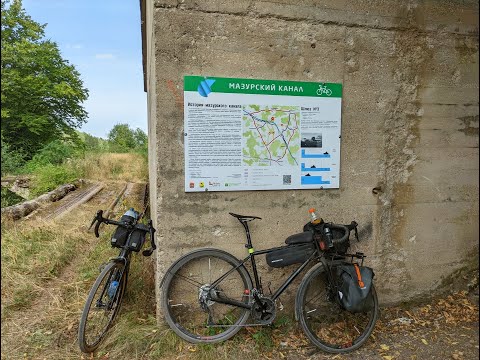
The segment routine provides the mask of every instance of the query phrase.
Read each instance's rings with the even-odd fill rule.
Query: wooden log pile
[[[12,219],[17,220],[26,216],[40,207],[44,203],[57,201],[64,197],[68,193],[75,190],[78,186],[75,184],[66,184],[61,186],[54,190],[40,196],[32,200],[25,201],[25,202],[7,207],[1,209],[1,215]]]

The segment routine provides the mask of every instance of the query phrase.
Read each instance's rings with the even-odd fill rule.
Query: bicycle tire
[[[338,303],[333,293],[329,288],[327,274],[322,264],[316,264],[305,276],[297,291],[295,308],[297,317],[304,333],[314,345],[326,352],[333,353],[346,353],[357,349],[367,341],[373,330],[378,317],[378,297],[372,283],[372,290],[373,306],[367,313],[352,313],[342,308]]]
[[[117,314],[118,314],[125,290],[128,273],[124,263],[111,261],[105,266],[96,280],[90,291],[80,320],[78,338],[80,350],[85,353],[90,353],[96,350],[105,336],[107,332],[111,327]],[[106,320],[105,325],[103,321],[97,334],[90,329],[93,322],[93,317],[88,316],[98,312],[100,320]],[[109,296],[107,290],[111,282],[117,277],[121,276],[118,287],[112,300]],[[96,309],[99,311],[91,311]]]
[[[224,251],[215,249],[200,249],[187,254],[178,260],[167,272],[163,284],[161,305],[166,322],[178,336],[191,343],[214,343],[226,340],[235,335],[247,320],[250,313],[249,309],[232,306],[204,299],[202,306],[202,294],[205,295],[205,288],[233,268],[239,267],[229,275],[213,290],[222,296],[231,298],[249,304],[249,299],[244,290],[252,290],[252,282],[250,276],[245,268],[236,257]],[[208,268],[208,272],[203,273],[202,264]],[[182,292],[184,284],[187,289]]]

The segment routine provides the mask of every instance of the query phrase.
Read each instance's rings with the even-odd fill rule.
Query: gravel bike
[[[115,318],[119,311],[122,299],[126,289],[132,252],[139,252],[144,245],[146,232],[150,235],[151,248],[142,251],[142,255],[151,256],[156,247],[154,239],[155,230],[150,219],[147,225],[139,223],[142,216],[131,207],[121,218],[119,222],[103,217],[103,210],[98,210],[90,226],[96,223],[94,231],[97,238],[99,237],[99,230],[100,224],[117,225],[117,228],[111,239],[111,245],[121,249],[118,257],[111,259],[105,264],[90,291],[80,320],[78,337],[81,351],[87,353],[95,351],[112,325]]]
[[[354,230],[358,241],[357,222],[345,225],[321,222],[317,224],[309,223],[304,226],[304,232],[290,236],[286,240],[287,246],[255,251],[253,247],[248,223],[260,217],[229,213],[241,223],[245,230],[247,243],[248,256],[241,260],[222,250],[210,248],[195,250],[183,256],[170,266],[161,282],[162,293],[161,304],[165,320],[178,336],[192,343],[213,343],[227,340],[245,326],[270,325],[274,321],[276,313],[276,303],[279,297],[309,264],[315,264],[305,275],[297,291],[295,302],[295,316],[304,332],[311,342],[324,351],[332,353],[341,353],[355,350],[365,342],[373,331],[378,315],[378,299],[372,283],[369,292],[369,305],[361,312],[347,311],[342,304],[337,269],[347,263],[360,260],[362,264],[365,257],[363,253],[348,254],[350,231]],[[288,277],[273,294],[264,292],[255,259],[258,255],[266,255],[267,263],[274,267],[282,267],[296,263],[302,263]],[[254,283],[250,273],[245,266],[250,261]],[[252,323],[246,323],[250,316]]]

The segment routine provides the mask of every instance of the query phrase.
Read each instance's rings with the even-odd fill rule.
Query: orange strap
[[[359,287],[361,288],[365,288],[365,285],[362,279],[360,271],[358,264],[354,263],[356,264],[353,264],[357,275],[358,283]]]

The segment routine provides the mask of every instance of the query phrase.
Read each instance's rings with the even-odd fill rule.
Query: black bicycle
[[[154,239],[155,230],[150,219],[147,225],[139,223],[142,216],[131,207],[121,218],[118,222],[103,217],[103,211],[99,210],[96,214],[90,227],[96,223],[94,232],[98,239],[100,224],[118,225],[111,239],[111,245],[121,249],[118,257],[111,259],[104,266],[89,293],[79,324],[79,345],[82,352],[89,353],[97,349],[107,332],[111,327],[115,318],[119,311],[122,299],[126,289],[132,252],[139,252],[145,243],[146,233],[150,235],[151,248],[142,251],[142,255],[151,256],[156,247]]]
[[[346,306],[345,285],[342,281],[341,269],[359,260],[363,266],[364,253],[347,254],[350,233],[353,229],[358,240],[357,222],[344,225],[315,221],[305,225],[302,233],[292,235],[286,239],[286,246],[257,251],[253,249],[248,223],[260,217],[229,214],[238,219],[245,229],[249,255],[241,261],[225,251],[209,248],[192,251],[179,259],[169,268],[161,282],[162,292],[161,305],[166,321],[177,335],[191,343],[213,343],[223,341],[235,335],[242,327],[273,324],[276,313],[276,303],[279,297],[298,275],[311,263],[316,263],[305,275],[297,291],[295,306],[295,316],[308,338],[320,349],[333,353],[341,353],[355,350],[365,342],[373,331],[378,315],[378,299],[372,283],[367,290],[365,284],[357,291],[369,291],[361,309]],[[273,294],[264,292],[255,261],[257,255],[266,255],[267,263],[273,267],[282,267],[296,263],[302,263]],[[244,265],[250,260],[254,281]],[[247,325],[249,315],[253,321]]]

